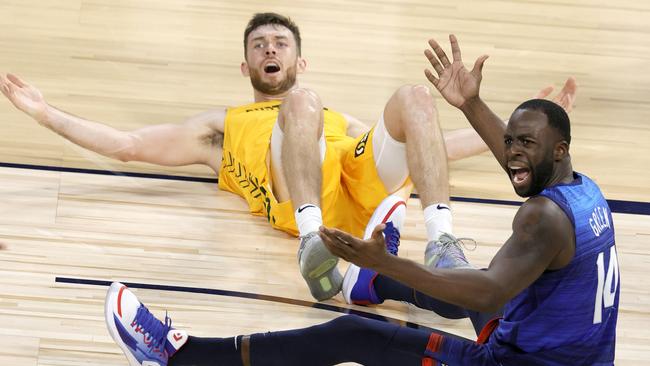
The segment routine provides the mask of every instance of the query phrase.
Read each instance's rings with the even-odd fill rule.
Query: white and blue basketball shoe
[[[370,238],[375,227],[380,224],[385,223],[384,235],[386,246],[386,250],[393,255],[397,255],[400,241],[400,233],[404,224],[406,213],[406,203],[400,196],[392,195],[384,199],[375,210],[366,228],[364,239]],[[384,301],[377,296],[374,287],[374,281],[377,276],[377,272],[367,268],[362,268],[351,263],[344,277],[342,290],[344,298],[347,303],[361,305],[378,304]]]
[[[105,303],[105,319],[108,330],[113,339],[123,351],[131,366],[166,366],[169,358],[174,354],[187,342],[188,336],[186,332],[171,328],[171,319],[166,316],[164,323],[157,319],[149,311],[125,285],[115,282],[110,287],[107,293]]]

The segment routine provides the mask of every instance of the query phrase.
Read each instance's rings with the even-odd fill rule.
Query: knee
[[[288,112],[311,113],[317,114],[322,112],[322,104],[320,98],[314,91],[304,88],[298,88],[289,92],[282,103],[281,111]]]
[[[417,135],[421,134],[423,129],[431,129],[437,118],[437,111],[435,107],[434,101],[428,87],[423,85],[404,85],[395,92],[384,111],[385,125],[390,135],[398,141],[402,142],[406,141],[406,135]]]
[[[435,113],[435,104],[429,88],[426,85],[419,84],[415,85],[404,85],[397,90],[395,94],[399,105],[401,109],[412,110],[418,110],[424,113],[431,114]]]
[[[319,126],[322,119],[322,103],[318,95],[312,90],[304,88],[298,88],[289,92],[283,101],[280,111],[279,120],[280,126],[284,131],[284,127],[288,125],[303,125]]]
[[[320,103],[320,98],[316,92],[308,88],[295,88],[288,92],[287,96],[285,97],[285,101],[289,100],[289,101],[293,100],[300,101],[307,101],[316,102]]]

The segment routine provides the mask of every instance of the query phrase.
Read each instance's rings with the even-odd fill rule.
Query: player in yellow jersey
[[[288,18],[272,12],[253,15],[244,33],[245,60],[241,64],[241,73],[252,81],[255,103],[233,108],[217,108],[192,117],[180,124],[151,125],[131,132],[119,131],[106,125],[72,115],[47,104],[39,90],[10,74],[0,74],[0,90],[15,106],[45,126],[76,144],[100,154],[124,161],[139,161],[168,166],[206,164],[219,174],[219,187],[242,196],[248,203],[253,214],[266,216],[273,227],[300,236],[299,266],[313,296],[319,300],[330,298],[340,290],[342,278],[336,267],[338,259],[325,248],[318,234],[319,227],[324,224],[359,235],[378,204],[390,193],[408,194],[412,180],[422,203],[429,240],[436,240],[442,232],[451,232],[448,185],[436,186],[435,181],[447,181],[446,161],[473,155],[488,149],[473,129],[459,130],[443,135],[438,124],[435,106],[427,86],[411,85],[400,87],[388,101],[376,124],[371,129],[356,119],[325,108],[314,91],[298,87],[297,75],[306,71],[307,64],[301,53],[301,40],[298,27]]]

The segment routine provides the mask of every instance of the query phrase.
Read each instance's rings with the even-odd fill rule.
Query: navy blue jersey
[[[545,272],[531,285],[506,304],[502,321],[490,338],[488,345],[496,358],[504,365],[613,365],[615,350],[615,331],[617,319],[619,298],[619,272],[611,212],[598,186],[586,176],[574,172],[574,182],[545,188],[539,195],[554,201],[566,214],[572,223],[575,231],[575,255],[568,265],[559,270]]]

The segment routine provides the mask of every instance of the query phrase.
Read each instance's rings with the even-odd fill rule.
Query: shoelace
[[[393,223],[390,221],[385,223],[386,226],[383,232],[385,236],[386,248],[388,252],[394,255],[397,255],[399,244],[400,246],[400,234],[398,229],[394,227]]]
[[[171,328],[172,322],[171,318],[168,317],[166,312],[165,318],[165,322],[164,324],[159,320],[153,316],[145,306],[141,305],[138,309],[134,320],[137,326],[140,326],[148,335],[152,342],[148,344],[148,348],[157,349],[162,353],[164,352],[168,333]]]
[[[471,238],[462,237],[460,238],[456,238],[452,241],[456,244],[463,247],[465,249],[469,251],[473,251],[477,248],[477,244],[476,240]],[[467,244],[467,243],[471,243],[471,249]]]
[[[443,235],[439,240],[441,244],[440,246],[441,252],[447,252],[450,246],[455,246],[461,250],[451,252],[451,256],[455,259],[461,260],[466,262],[466,259],[462,253],[461,247],[469,251],[473,251],[477,248],[477,244],[475,240],[471,238],[457,238],[447,235]],[[471,249],[466,243],[472,243]]]
[[[300,249],[301,251],[304,247],[307,241],[308,241],[314,236],[316,236],[320,234],[316,231],[312,232],[311,232],[303,236],[300,236]]]

